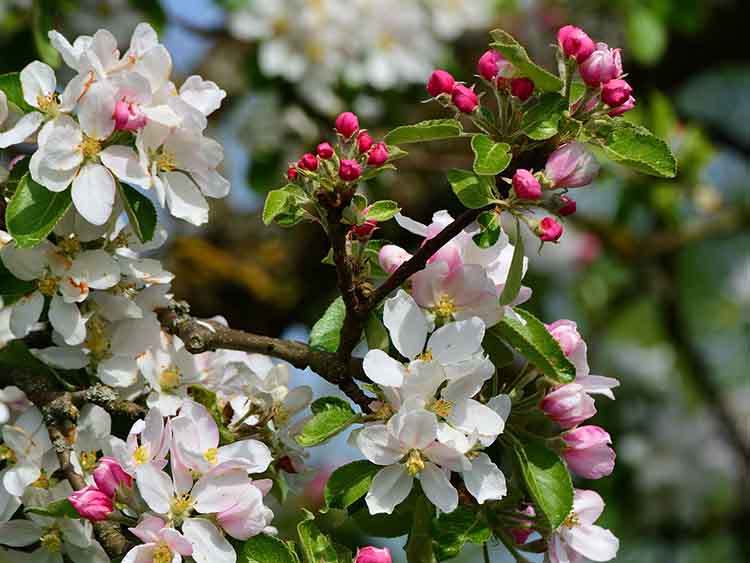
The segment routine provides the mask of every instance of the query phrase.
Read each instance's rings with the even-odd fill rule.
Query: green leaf
[[[266,197],[262,215],[263,222],[266,226],[273,222],[278,216],[288,212],[292,202],[290,193],[283,188],[270,191]]]
[[[61,59],[60,55],[52,45],[48,37],[48,31],[54,28],[52,21],[53,17],[57,11],[56,7],[59,3],[59,0],[34,0],[32,12],[32,33],[35,46],[41,60],[53,68],[59,66]]]
[[[420,122],[416,124],[401,126],[394,129],[386,135],[385,140],[388,145],[396,145],[437,140],[455,138],[462,136],[463,128],[460,122],[454,119],[434,119]]]
[[[17,278],[5,267],[4,263],[0,259],[0,296],[3,306],[7,306],[13,303],[22,297],[34,291],[37,287],[33,282],[21,280]]]
[[[387,200],[382,200],[373,203],[369,208],[367,215],[367,219],[372,219],[380,222],[389,220],[397,214],[401,209],[395,201]]]
[[[33,107],[26,103],[23,97],[23,92],[19,72],[13,72],[0,75],[0,89],[4,92],[9,103],[11,103],[16,106],[19,110],[25,113],[36,111]]]
[[[71,205],[71,196],[70,189],[60,192],[53,192],[33,181],[28,172],[21,180],[6,210],[6,224],[9,232],[14,238],[20,248],[27,248],[35,246],[46,238]]]
[[[318,445],[322,443],[346,429],[359,418],[347,401],[336,397],[324,397],[312,402],[311,409],[314,415],[305,424],[296,439],[299,444],[306,447]]]
[[[491,138],[486,135],[475,135],[471,141],[471,147],[475,155],[473,169],[476,174],[481,175],[494,176],[501,173],[510,163],[512,156],[510,152],[510,146],[506,143],[496,143]]]
[[[416,503],[413,515],[412,525],[405,549],[408,562],[429,563],[435,562],[435,555],[433,550],[432,533],[432,521],[435,511],[435,507],[422,492],[416,499]]]
[[[134,188],[126,184],[119,184],[124,206],[130,221],[131,226],[141,242],[147,242],[152,241],[157,223],[157,212],[155,207],[151,200]]]
[[[568,108],[568,102],[558,93],[549,92],[540,96],[537,103],[527,111],[523,117],[521,127],[522,131],[530,138],[534,140],[544,140],[553,137],[558,131],[558,125],[563,114]]]
[[[433,522],[432,535],[434,552],[439,562],[458,556],[464,546],[467,542],[482,544],[488,541],[491,536],[491,531],[481,511],[464,506],[460,506],[451,513],[443,513]]]
[[[81,517],[77,511],[67,498],[64,498],[53,502],[44,507],[29,507],[24,510],[28,513],[56,518],[66,518],[77,519]]]
[[[387,351],[389,347],[389,335],[382,321],[377,314],[373,312],[370,315],[365,326],[365,336],[370,350],[377,349]]]
[[[516,238],[514,251],[503,291],[500,297],[500,305],[508,305],[517,297],[520,289],[524,266],[524,246],[519,222],[517,218],[516,223]]]
[[[521,76],[529,77],[534,83],[536,88],[543,91],[558,91],[562,89],[563,85],[562,81],[556,76],[536,64],[531,60],[526,51],[509,33],[499,29],[491,32],[491,35],[494,41],[490,46],[500,51],[518,70]]]
[[[496,331],[499,336],[556,383],[569,383],[575,378],[576,370],[574,365],[568,360],[557,342],[547,330],[543,323],[530,313],[520,308],[514,308],[515,313],[519,315],[524,322],[519,321],[506,315],[501,321],[489,330]]]
[[[677,164],[669,146],[662,140],[655,136],[647,129],[622,119],[623,118],[602,120],[597,123],[596,136],[596,142],[610,159],[646,174],[659,177],[668,178],[675,177]]]
[[[523,443],[515,442],[514,449],[526,487],[535,504],[541,511],[547,520],[552,530],[557,529],[564,521],[572,510],[573,498],[573,488],[569,472],[558,455],[551,451],[540,440]]]
[[[482,347],[489,357],[493,365],[497,368],[503,367],[512,363],[514,357],[512,351],[500,338],[497,332],[492,330],[487,330],[482,343]]]
[[[327,509],[333,508],[346,509],[365,496],[376,473],[383,468],[365,460],[358,460],[342,466],[335,470],[328,479],[324,492],[325,505]]]
[[[447,177],[453,191],[464,206],[472,209],[484,207],[496,201],[496,197],[494,191],[494,181],[493,177],[479,176],[470,171],[458,169],[453,169],[448,172]]]
[[[264,534],[254,536],[243,543],[239,556],[238,563],[299,563],[299,559],[292,545],[281,540],[275,537]]]
[[[480,232],[473,236],[474,243],[481,248],[486,249],[491,247],[497,243],[502,232],[502,227],[500,221],[499,214],[492,210],[482,212],[478,217],[476,221],[480,228]]]
[[[342,298],[339,297],[331,303],[321,318],[315,324],[312,328],[310,334],[309,341],[311,348],[321,351],[336,352],[338,348],[340,340],[340,332],[343,325],[346,312],[346,308]]]
[[[301,206],[308,199],[306,194],[303,189],[294,184],[287,184],[286,186],[269,192],[266,197],[262,217],[264,224],[268,225],[274,220],[280,225],[284,227],[292,226],[300,221],[305,217],[305,213]]]
[[[395,145],[387,145],[388,157],[387,163],[391,163],[397,161],[408,156],[408,152]]]
[[[298,524],[297,528],[302,548],[304,563],[350,563],[339,557],[339,553],[333,543],[327,535],[323,534],[315,523],[313,515],[308,511],[303,509],[304,515],[304,519]]]
[[[367,181],[375,178],[379,176],[383,173],[387,171],[395,171],[398,169],[392,164],[387,163],[376,168],[368,167],[363,173],[359,181]]]

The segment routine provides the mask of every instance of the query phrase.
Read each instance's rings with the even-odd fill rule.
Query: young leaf
[[[500,305],[508,305],[516,298],[519,292],[523,275],[524,263],[524,248],[523,239],[519,222],[516,219],[516,238],[514,251],[503,291],[500,297]]]
[[[0,88],[5,94],[8,102],[13,104],[22,112],[27,113],[36,110],[24,101],[23,92],[19,72],[13,72],[0,75]]]
[[[300,539],[303,555],[303,559],[305,563],[350,563],[341,558],[334,544],[328,536],[322,533],[315,523],[313,515],[308,511],[304,509],[304,519],[298,524],[297,529]]]
[[[71,196],[70,189],[60,192],[53,192],[33,181],[29,173],[23,176],[6,210],[6,224],[9,232],[14,238],[20,248],[27,248],[35,246],[46,238],[71,205]]]
[[[359,181],[367,181],[375,178],[379,176],[383,173],[387,171],[393,171],[397,170],[396,166],[387,162],[386,164],[374,168],[369,166],[363,173]]]
[[[496,197],[494,191],[494,178],[475,175],[473,172],[459,169],[453,169],[448,172],[447,177],[453,191],[464,206],[474,209],[484,207],[496,201]]]
[[[3,306],[7,306],[13,303],[22,297],[34,291],[36,287],[34,283],[30,281],[26,281],[18,279],[7,269],[0,259],[0,296]]]
[[[481,511],[464,506],[460,506],[451,513],[441,514],[433,523],[432,535],[434,552],[439,562],[457,556],[467,542],[482,544],[488,541],[491,536],[491,531]]]
[[[500,29],[490,32],[494,41],[490,46],[500,51],[518,70],[521,76],[529,77],[534,83],[536,88],[543,91],[558,91],[562,89],[563,85],[562,81],[556,76],[536,64],[531,60],[526,51],[511,35]]]
[[[306,422],[296,440],[303,446],[308,447],[320,444],[346,429],[359,417],[345,400],[334,397],[324,397],[313,402],[311,408],[313,415],[311,419]]]
[[[331,303],[321,318],[315,324],[311,330],[309,339],[311,348],[322,351],[332,352],[336,352],[338,348],[340,340],[340,333],[346,313],[345,305],[342,298],[339,297]]]
[[[547,448],[542,442],[536,441],[523,443],[515,442],[514,450],[527,489],[536,506],[542,511],[552,530],[557,529],[564,521],[572,510],[573,498],[573,488],[569,472],[558,455]]]
[[[365,496],[376,473],[382,468],[366,460],[358,460],[340,467],[331,474],[325,486],[324,495],[325,505],[327,509],[333,508],[346,509]]]
[[[502,232],[502,227],[500,222],[498,213],[492,210],[482,212],[478,217],[476,221],[480,228],[480,232],[473,236],[474,243],[481,248],[487,249],[497,243]]]
[[[485,332],[485,336],[482,343],[482,347],[489,357],[493,365],[497,368],[503,367],[513,362],[513,352],[501,339],[495,330],[492,328]]]
[[[370,207],[367,214],[367,219],[371,219],[380,222],[389,220],[397,214],[401,209],[395,201],[387,200],[382,200],[373,203]]]
[[[119,184],[123,202],[132,228],[139,240],[144,243],[152,240],[154,235],[157,222],[157,212],[155,207],[151,200],[134,188],[126,184]]]
[[[64,498],[53,502],[44,507],[27,507],[24,512],[33,514],[55,518],[66,518],[77,519],[81,517],[77,511],[67,498]]]
[[[568,110],[568,102],[558,93],[549,92],[541,95],[536,105],[527,111],[522,120],[521,128],[528,137],[534,140],[544,140],[553,137],[558,131],[558,125],[564,111]]]
[[[389,335],[383,323],[376,313],[372,312],[370,315],[365,326],[365,335],[369,349],[378,349],[387,351],[389,346]]]
[[[491,138],[486,135],[475,135],[471,141],[471,147],[475,155],[473,169],[476,174],[481,175],[494,176],[501,173],[510,163],[512,156],[509,151],[511,147],[506,143],[496,143]]]
[[[463,130],[461,123],[454,119],[436,119],[421,122],[416,124],[397,127],[387,134],[384,141],[389,145],[397,145],[461,137]]]
[[[292,545],[281,540],[275,537],[264,534],[258,534],[243,543],[239,556],[238,563],[299,563],[299,559]]]
[[[609,158],[645,174],[665,178],[673,178],[676,174],[676,161],[668,145],[645,128],[621,119],[610,119],[600,121],[597,128],[595,141]]]
[[[492,329],[506,342],[538,368],[548,377],[552,379],[557,383],[569,383],[575,378],[576,372],[575,366],[568,360],[557,342],[549,333],[543,323],[530,313],[522,309],[514,308],[514,312],[519,315],[524,322],[523,323],[507,315],[496,325]]]
[[[288,191],[287,191],[282,188],[270,191],[266,197],[262,215],[263,223],[267,226],[280,215],[288,212],[291,206],[291,196]]]

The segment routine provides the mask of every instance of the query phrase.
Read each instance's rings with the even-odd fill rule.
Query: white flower
[[[364,427],[357,436],[357,445],[364,455],[373,463],[387,466],[376,474],[366,497],[366,502],[371,514],[389,513],[408,496],[412,488],[414,476],[419,478],[424,492],[431,502],[444,512],[451,512],[457,507],[458,493],[448,479],[448,471],[466,471],[471,467],[467,458],[452,446],[438,441],[438,420],[434,413],[418,408],[404,408],[385,424],[376,424]]]
[[[604,501],[595,491],[575,490],[573,509],[561,526],[550,536],[548,554],[551,563],[576,563],[583,558],[599,562],[610,561],[616,557],[619,546],[619,541],[611,532],[594,524],[604,510]]]
[[[98,405],[86,404],[81,409],[77,426],[76,440],[73,446],[73,453],[71,461],[77,473],[87,478],[88,483],[93,485],[90,476],[96,466],[97,452],[101,450],[110,438],[112,423],[110,414]]]
[[[199,373],[195,364],[194,356],[184,348],[184,344],[179,338],[162,333],[160,339],[161,343],[149,349],[137,358],[138,367],[149,386],[151,391],[146,399],[149,407],[156,407],[166,416],[175,415],[187,396],[187,391],[189,386],[199,381]]]
[[[171,442],[171,437],[169,428],[165,426],[162,414],[157,408],[151,408],[144,419],[136,421],[131,428],[126,441],[112,436],[108,445],[112,455],[116,458],[125,471],[132,475],[136,475],[137,468],[143,465],[154,465],[162,468],[166,463],[166,458]]]
[[[191,556],[193,551],[191,543],[178,531],[170,527],[166,527],[166,523],[160,518],[147,514],[135,528],[129,530],[145,544],[132,548],[124,558],[122,563],[135,563],[158,562],[181,563],[183,556],[187,557]]]
[[[21,496],[28,485],[35,482],[42,474],[45,454],[51,451],[52,445],[41,412],[36,407],[32,407],[19,416],[13,423],[4,425],[2,431],[4,445],[11,450],[15,463],[2,472],[2,485],[9,494],[16,496]]]
[[[22,413],[33,405],[26,397],[25,393],[17,387],[13,386],[8,386],[0,390],[0,427],[10,421],[14,413]]]
[[[19,117],[10,113],[5,92],[0,91],[0,149],[6,148],[24,141],[36,131],[44,120],[43,114],[36,112],[31,112]],[[11,117],[10,123],[6,123],[9,117]]]

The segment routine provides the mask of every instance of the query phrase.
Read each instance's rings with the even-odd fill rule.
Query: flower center
[[[575,512],[571,512],[565,520],[564,519],[563,525],[570,529],[580,525],[580,521],[578,516]]]
[[[416,359],[428,362],[433,360],[433,356],[432,352],[429,349],[424,352],[416,356]]]
[[[80,456],[81,465],[82,469],[86,472],[90,472],[94,470],[96,466],[97,456],[95,451],[90,451],[88,452],[82,452]]]
[[[15,465],[17,462],[17,457],[14,451],[9,447],[4,445],[0,445],[0,461],[5,461],[7,466]]]
[[[37,281],[37,286],[39,291],[44,295],[50,297],[54,296],[56,294],[59,282],[59,278],[50,275]]]
[[[59,112],[59,106],[60,104],[58,94],[53,92],[45,96],[41,94],[37,96],[37,105],[41,111],[52,116],[56,116]]]
[[[50,553],[60,553],[62,546],[62,536],[60,530],[54,527],[47,530],[45,534],[41,536],[40,541],[43,547]]]
[[[147,446],[142,445],[137,448],[133,453],[133,460],[136,465],[140,465],[147,462],[149,458],[149,450]]]
[[[174,498],[171,503],[170,510],[170,514],[173,520],[180,521],[187,515],[192,508],[193,500],[192,496],[188,493],[187,493]]]
[[[437,302],[432,309],[433,312],[438,319],[439,320],[444,322],[450,320],[457,311],[457,307],[454,300],[445,293]]]
[[[162,150],[155,159],[155,163],[158,170],[164,172],[170,172],[176,170],[176,160],[173,154],[165,150]]]
[[[407,460],[405,465],[408,472],[411,476],[417,475],[420,471],[424,469],[425,465],[424,460],[420,451],[416,449],[409,450],[409,452]]]
[[[171,563],[173,559],[173,554],[169,547],[164,543],[160,543],[153,551],[152,559],[153,563]]]
[[[48,477],[45,471],[41,470],[39,478],[30,485],[35,488],[40,489],[46,490],[50,488],[50,482]]]
[[[432,411],[439,416],[445,418],[451,414],[454,403],[450,401],[440,398],[432,406]]]
[[[101,143],[97,140],[88,136],[84,135],[83,139],[79,147],[84,157],[91,158],[97,155],[101,150]]]
[[[175,367],[171,367],[162,371],[159,377],[159,384],[163,392],[164,391],[169,391],[179,386],[180,382],[180,371]]]
[[[81,245],[80,241],[76,235],[72,235],[71,237],[62,239],[57,244],[58,248],[65,254],[72,257],[78,254],[81,250]]]
[[[215,465],[218,463],[218,448],[210,448],[203,454],[203,458],[210,464]]]

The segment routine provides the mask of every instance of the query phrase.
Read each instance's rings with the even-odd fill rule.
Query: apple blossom
[[[598,42],[595,49],[580,65],[579,71],[585,83],[592,86],[598,86],[622,75],[622,67],[620,49],[610,49],[606,43]]]
[[[609,111],[608,114],[611,117],[615,117],[623,114],[629,111],[635,107],[636,102],[635,98],[631,95],[627,100],[617,107]]]
[[[477,95],[474,90],[461,84],[456,84],[452,91],[452,99],[453,103],[460,112],[468,114],[474,113],[474,112],[479,106],[479,100]]]
[[[584,186],[589,184],[597,177],[600,167],[595,157],[582,143],[572,142],[563,145],[556,149],[547,159],[544,172],[545,179],[550,182],[553,188],[572,188]]]
[[[314,154],[308,152],[302,155],[297,164],[298,167],[304,170],[318,170],[318,160]]]
[[[535,232],[540,239],[541,240],[547,242],[557,242],[563,233],[563,228],[561,224],[552,217],[545,217],[539,222],[535,228]]]
[[[141,522],[135,527],[129,530],[144,543],[133,548],[123,557],[123,563],[138,563],[148,561],[156,562],[167,561],[174,563],[180,563],[183,557],[190,557],[194,551],[192,545],[179,531],[167,526],[165,521],[158,517],[150,515],[145,515]]]
[[[584,62],[594,51],[596,47],[593,41],[583,30],[572,25],[566,25],[559,30],[557,36],[558,43],[563,52],[566,56],[575,58],[579,64]]]
[[[565,445],[563,452],[563,456],[570,469],[582,477],[589,479],[598,479],[610,475],[614,469],[615,451],[607,445],[612,443],[609,434],[600,427],[591,425],[592,426],[582,426],[566,432],[562,435]]]
[[[477,66],[477,73],[486,80],[491,82],[499,77],[508,77],[513,69],[511,63],[498,51],[492,49],[485,52],[478,61]]]
[[[113,510],[113,502],[111,497],[104,493],[94,486],[87,486],[80,490],[76,491],[67,498],[82,518],[93,521],[101,521],[106,520],[108,516]]]
[[[354,160],[346,159],[341,161],[339,171],[339,177],[346,182],[353,182],[358,180],[362,173],[361,165]]]
[[[357,137],[357,146],[359,153],[363,154],[368,152],[373,145],[374,142],[372,137],[369,133],[362,131]]]
[[[330,143],[326,142],[322,142],[317,146],[316,150],[317,154],[321,159],[326,160],[330,159],[334,155],[334,150]]]
[[[336,131],[342,135],[345,139],[349,139],[360,129],[358,117],[353,112],[343,112],[336,117],[335,124]]]
[[[521,100],[522,102],[527,100],[533,93],[535,86],[533,81],[525,76],[520,78],[515,78],[510,80],[510,86],[511,94]]]
[[[632,88],[625,80],[619,79],[613,79],[603,84],[601,94],[602,101],[611,107],[615,108],[622,105],[631,98]]]
[[[452,92],[455,84],[455,80],[451,74],[443,70],[434,70],[431,75],[426,86],[427,91],[432,97],[436,97],[442,94],[450,95]]]
[[[390,552],[388,548],[377,548],[373,546],[369,546],[358,549],[355,559],[355,563],[392,563],[392,560]]]
[[[535,200],[540,198],[542,194],[541,186],[539,182],[530,171],[523,169],[519,169],[514,174],[512,181],[514,191],[518,197],[522,199]]]
[[[546,395],[540,405],[543,411],[562,427],[570,428],[592,417],[596,412],[594,401],[585,391],[584,387],[577,383],[570,383],[559,387]]]
[[[381,166],[387,162],[389,155],[387,147],[385,143],[381,142],[374,146],[368,155],[367,164],[371,166]]]
[[[131,476],[125,472],[116,459],[109,457],[102,457],[93,473],[93,477],[97,487],[99,490],[110,497],[114,497],[117,490],[120,486],[131,488],[133,484],[133,480]]]

